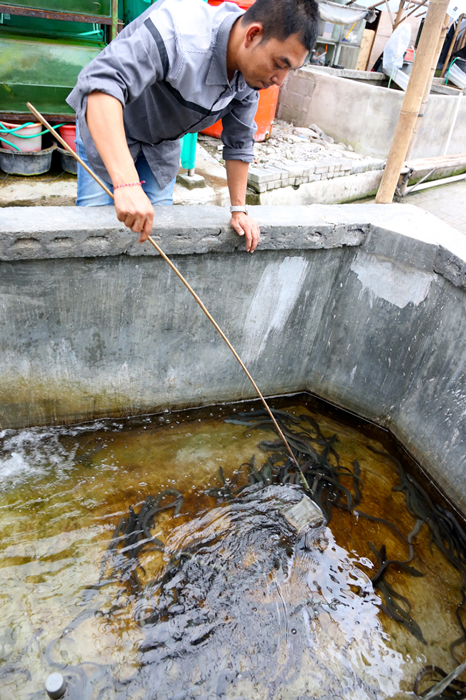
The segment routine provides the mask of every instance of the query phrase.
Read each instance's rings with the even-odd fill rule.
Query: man
[[[252,253],[258,244],[260,234],[258,225],[248,214],[245,204],[248,168],[253,159],[253,149],[256,126],[254,122],[259,90],[282,84],[288,72],[301,66],[314,45],[317,35],[319,15],[315,0],[258,0],[245,12],[230,2],[213,8],[201,0],[159,0],[126,28],[80,73],[77,84],[67,100],[77,114],[77,151],[113,190],[118,220],[140,235],[139,242],[145,241],[151,233],[154,216],[153,204],[172,204],[174,182],[179,165],[179,138],[185,134],[198,132],[222,118],[224,151],[232,215],[230,224],[238,234],[245,236],[247,251]],[[78,173],[78,206],[110,204],[111,200],[81,166]]]

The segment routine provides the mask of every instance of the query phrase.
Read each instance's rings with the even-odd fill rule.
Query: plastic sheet
[[[383,71],[391,73],[394,69],[401,69],[403,65],[404,56],[411,40],[411,27],[409,24],[403,23],[395,30],[385,45],[383,56]]]
[[[366,9],[347,7],[331,2],[319,2],[319,10],[321,19],[328,22],[345,26],[350,25],[364,18],[368,14]]]

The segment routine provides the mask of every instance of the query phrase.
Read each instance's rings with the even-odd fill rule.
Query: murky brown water
[[[261,440],[277,440],[274,431],[223,422],[237,408],[225,406],[202,412],[103,422],[78,427],[3,432],[0,456],[0,700],[43,698],[45,677],[57,669],[68,679],[70,700],[229,698],[256,700],[322,698],[369,699],[410,697],[416,672],[430,663],[450,672],[455,666],[448,645],[462,635],[454,614],[461,597],[461,576],[430,541],[427,524],[414,539],[416,555],[411,563],[423,576],[416,576],[391,565],[384,579],[412,604],[411,613],[426,643],[379,609],[381,599],[370,581],[378,566],[373,549],[385,546],[388,559],[407,560],[409,546],[391,527],[333,507],[331,523],[311,532],[305,542],[281,515],[285,504],[301,499],[301,485],[250,487],[233,498],[219,499],[206,492],[221,485],[219,466],[228,483],[253,454],[258,471],[268,456],[257,446]],[[338,436],[334,445],[344,469],[358,460],[363,488],[359,510],[394,523],[405,537],[417,522],[407,511],[405,494],[391,489],[399,482],[392,462],[371,449],[388,450],[373,435],[319,413],[301,397],[276,403],[293,415],[308,414],[317,420],[325,437]],[[165,551],[149,550],[141,553],[138,574],[143,590],[134,596],[121,580],[96,589],[108,543],[120,518],[128,515],[129,506],[140,507],[148,496],[168,488],[177,488],[185,498],[179,515],[171,509],[158,514],[151,534],[165,543]],[[247,483],[247,469],[237,477],[238,486]],[[173,572],[159,583],[171,565]],[[460,658],[465,646],[456,647]]]

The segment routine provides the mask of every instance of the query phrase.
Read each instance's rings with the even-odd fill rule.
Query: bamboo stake
[[[385,3],[385,0],[379,0],[378,2],[374,4],[367,8],[369,10],[367,11],[372,10],[376,8]]]
[[[304,488],[309,491],[309,487],[302,471],[286,439],[266,401],[254,380],[243,362],[224,333],[209,312],[199,297],[180,272],[150,235],[148,240],[184,284],[223,339],[237,360],[249,379],[268,413],[279,435],[283,441],[292,460],[298,469]],[[103,182],[83,161],[35,108],[28,101],[27,105],[29,109],[33,114],[63,146],[87,171],[105,191],[114,200],[114,195]]]
[[[441,73],[441,77],[443,78],[453,50],[454,46],[456,42],[462,21],[465,16],[464,14],[461,14],[458,19],[456,28],[449,48],[443,67]]]
[[[392,32],[395,28],[394,21],[390,8],[389,4],[389,0],[385,0],[386,5],[389,16],[390,21],[392,26]]]
[[[433,80],[441,51],[444,43],[448,28],[449,16],[447,12],[440,35],[436,51],[433,60],[429,77],[426,83],[421,104],[413,130],[405,157],[405,160],[409,159],[412,154],[420,127],[424,116],[429,98]]]
[[[408,13],[404,19],[406,19],[414,13],[419,10],[419,7],[426,5],[427,1],[428,0],[422,0],[422,2],[418,3],[418,4],[417,8],[416,6]],[[416,15],[419,16],[421,15]]]
[[[418,116],[426,85],[429,79],[434,57],[436,53],[443,24],[449,0],[430,0],[427,14],[407,89],[403,102],[398,122],[382,179],[376,198],[376,203],[384,204],[391,203],[413,131]]]
[[[464,48],[466,41],[466,28],[459,33],[462,34],[461,38],[458,39],[459,44],[458,46],[458,50],[462,50]]]
[[[400,2],[398,10],[396,15],[393,29],[397,29],[396,28],[401,21],[402,16],[405,3],[405,0],[400,0]]]
[[[406,14],[399,22],[400,25],[403,22],[414,13],[418,11],[420,7],[425,5],[426,4],[428,0],[422,0],[422,2],[416,3],[414,9],[413,9]],[[420,14],[416,16],[422,16],[420,15],[424,13],[422,11]]]

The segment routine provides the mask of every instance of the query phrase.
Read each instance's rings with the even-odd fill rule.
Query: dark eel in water
[[[137,513],[132,506],[129,506],[129,516],[121,518],[113,533],[101,566],[101,571],[98,583],[89,588],[100,588],[118,579],[123,583],[128,583],[131,593],[136,594],[141,592],[142,588],[138,573],[138,569],[145,573],[143,568],[139,561],[139,556],[142,552],[152,549],[162,551],[165,545],[149,531],[154,527],[155,516],[162,511],[173,508],[175,516],[180,512],[183,502],[183,497],[180,491],[170,488],[159,493],[156,497],[148,495]],[[174,500],[162,506],[162,501],[168,496],[173,496]],[[111,564],[111,573],[105,578],[105,573],[109,560]]]

